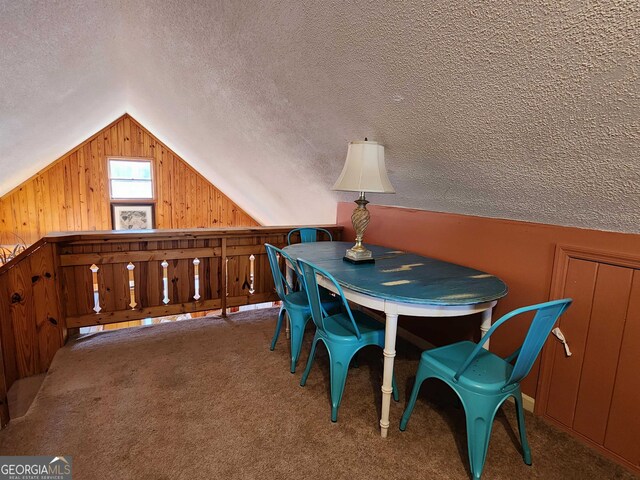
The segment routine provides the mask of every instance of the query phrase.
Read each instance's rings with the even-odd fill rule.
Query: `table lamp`
[[[368,141],[365,137],[365,141],[356,141],[350,142],[344,166],[339,178],[333,186],[333,190],[359,192],[359,197],[355,202],[358,206],[354,209],[351,219],[356,235],[356,241],[354,246],[347,250],[344,260],[354,263],[373,263],[374,261],[371,251],[365,248],[362,243],[363,237],[370,220],[370,214],[366,207],[369,202],[365,199],[365,193],[396,193],[388,178],[386,171],[384,157],[384,146],[376,142]]]

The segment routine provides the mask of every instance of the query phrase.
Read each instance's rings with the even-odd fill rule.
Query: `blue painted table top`
[[[342,260],[347,249],[354,245],[349,242],[311,242],[288,246],[284,249],[293,259],[302,258],[323,268],[333,275],[342,286],[353,291],[396,302],[450,306],[477,304],[496,300],[505,296],[508,291],[506,284],[497,277],[474,269],[410,253],[373,245],[366,245],[373,253],[376,263],[355,265]]]

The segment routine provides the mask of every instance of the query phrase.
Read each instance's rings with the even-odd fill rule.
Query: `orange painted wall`
[[[494,320],[503,314],[517,307],[549,300],[555,249],[557,244],[561,244],[636,255],[640,255],[640,235],[619,233],[462,215],[383,206],[369,205],[372,220],[365,234],[365,242],[401,249],[468,266],[496,275],[506,282],[509,288],[509,295],[501,300],[494,311]],[[513,351],[526,331],[525,321],[520,325],[512,322],[496,332],[492,338],[491,350],[501,355],[508,355]],[[349,240],[355,238],[350,219],[354,203],[341,202],[337,209],[337,223],[344,226],[343,238]],[[523,383],[523,392],[535,398],[539,367],[538,363]],[[438,324],[440,329],[448,327],[441,319],[423,321]],[[479,317],[473,322],[476,331],[479,325]],[[401,319],[401,325],[408,319]]]

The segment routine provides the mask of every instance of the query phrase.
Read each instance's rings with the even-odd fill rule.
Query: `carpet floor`
[[[330,421],[327,352],[321,347],[305,388],[298,386],[312,335],[310,326],[298,374],[289,374],[287,342],[283,333],[274,352],[268,349],[278,310],[270,309],[234,314],[226,319],[213,317],[87,335],[67,344],[57,354],[39,392],[26,415],[11,422],[0,434],[1,455],[72,455],[75,479],[304,479],[469,479],[464,414],[447,389],[436,383],[426,382],[406,432],[397,430],[420,353],[409,345],[399,341],[396,371],[402,401],[391,405],[392,427],[386,440],[381,438],[378,430],[382,352],[374,347],[361,355],[358,367],[350,370],[337,424]],[[495,422],[483,477],[487,479],[541,478],[546,479],[630,479],[634,476],[530,414],[526,416],[534,466],[525,466],[521,457],[513,404],[506,404]]]

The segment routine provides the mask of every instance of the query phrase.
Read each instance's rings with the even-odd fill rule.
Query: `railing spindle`
[[[251,254],[249,258],[250,262],[250,285],[249,292],[252,296],[255,292],[254,284],[255,276],[255,255]]]
[[[131,301],[129,305],[134,310],[137,305],[135,298],[135,282],[134,273],[135,265],[130,262],[127,266],[129,281],[129,287],[130,299]]]
[[[96,314],[100,312],[101,308],[99,302],[99,289],[97,272],[99,271],[99,267],[93,263],[90,268],[92,275],[93,290],[94,304],[93,310],[94,310]]]
[[[227,298],[229,296],[228,285],[228,269],[229,259],[227,256],[225,259],[225,289]]]
[[[199,289],[200,291],[199,269],[200,260],[196,257],[193,261],[194,269],[194,279],[195,293],[193,297],[196,301],[200,299],[200,294]]]
[[[162,276],[163,284],[163,302],[166,306],[170,301],[168,294],[168,272],[167,270],[169,265],[166,259],[160,264],[163,268],[163,278]]]

